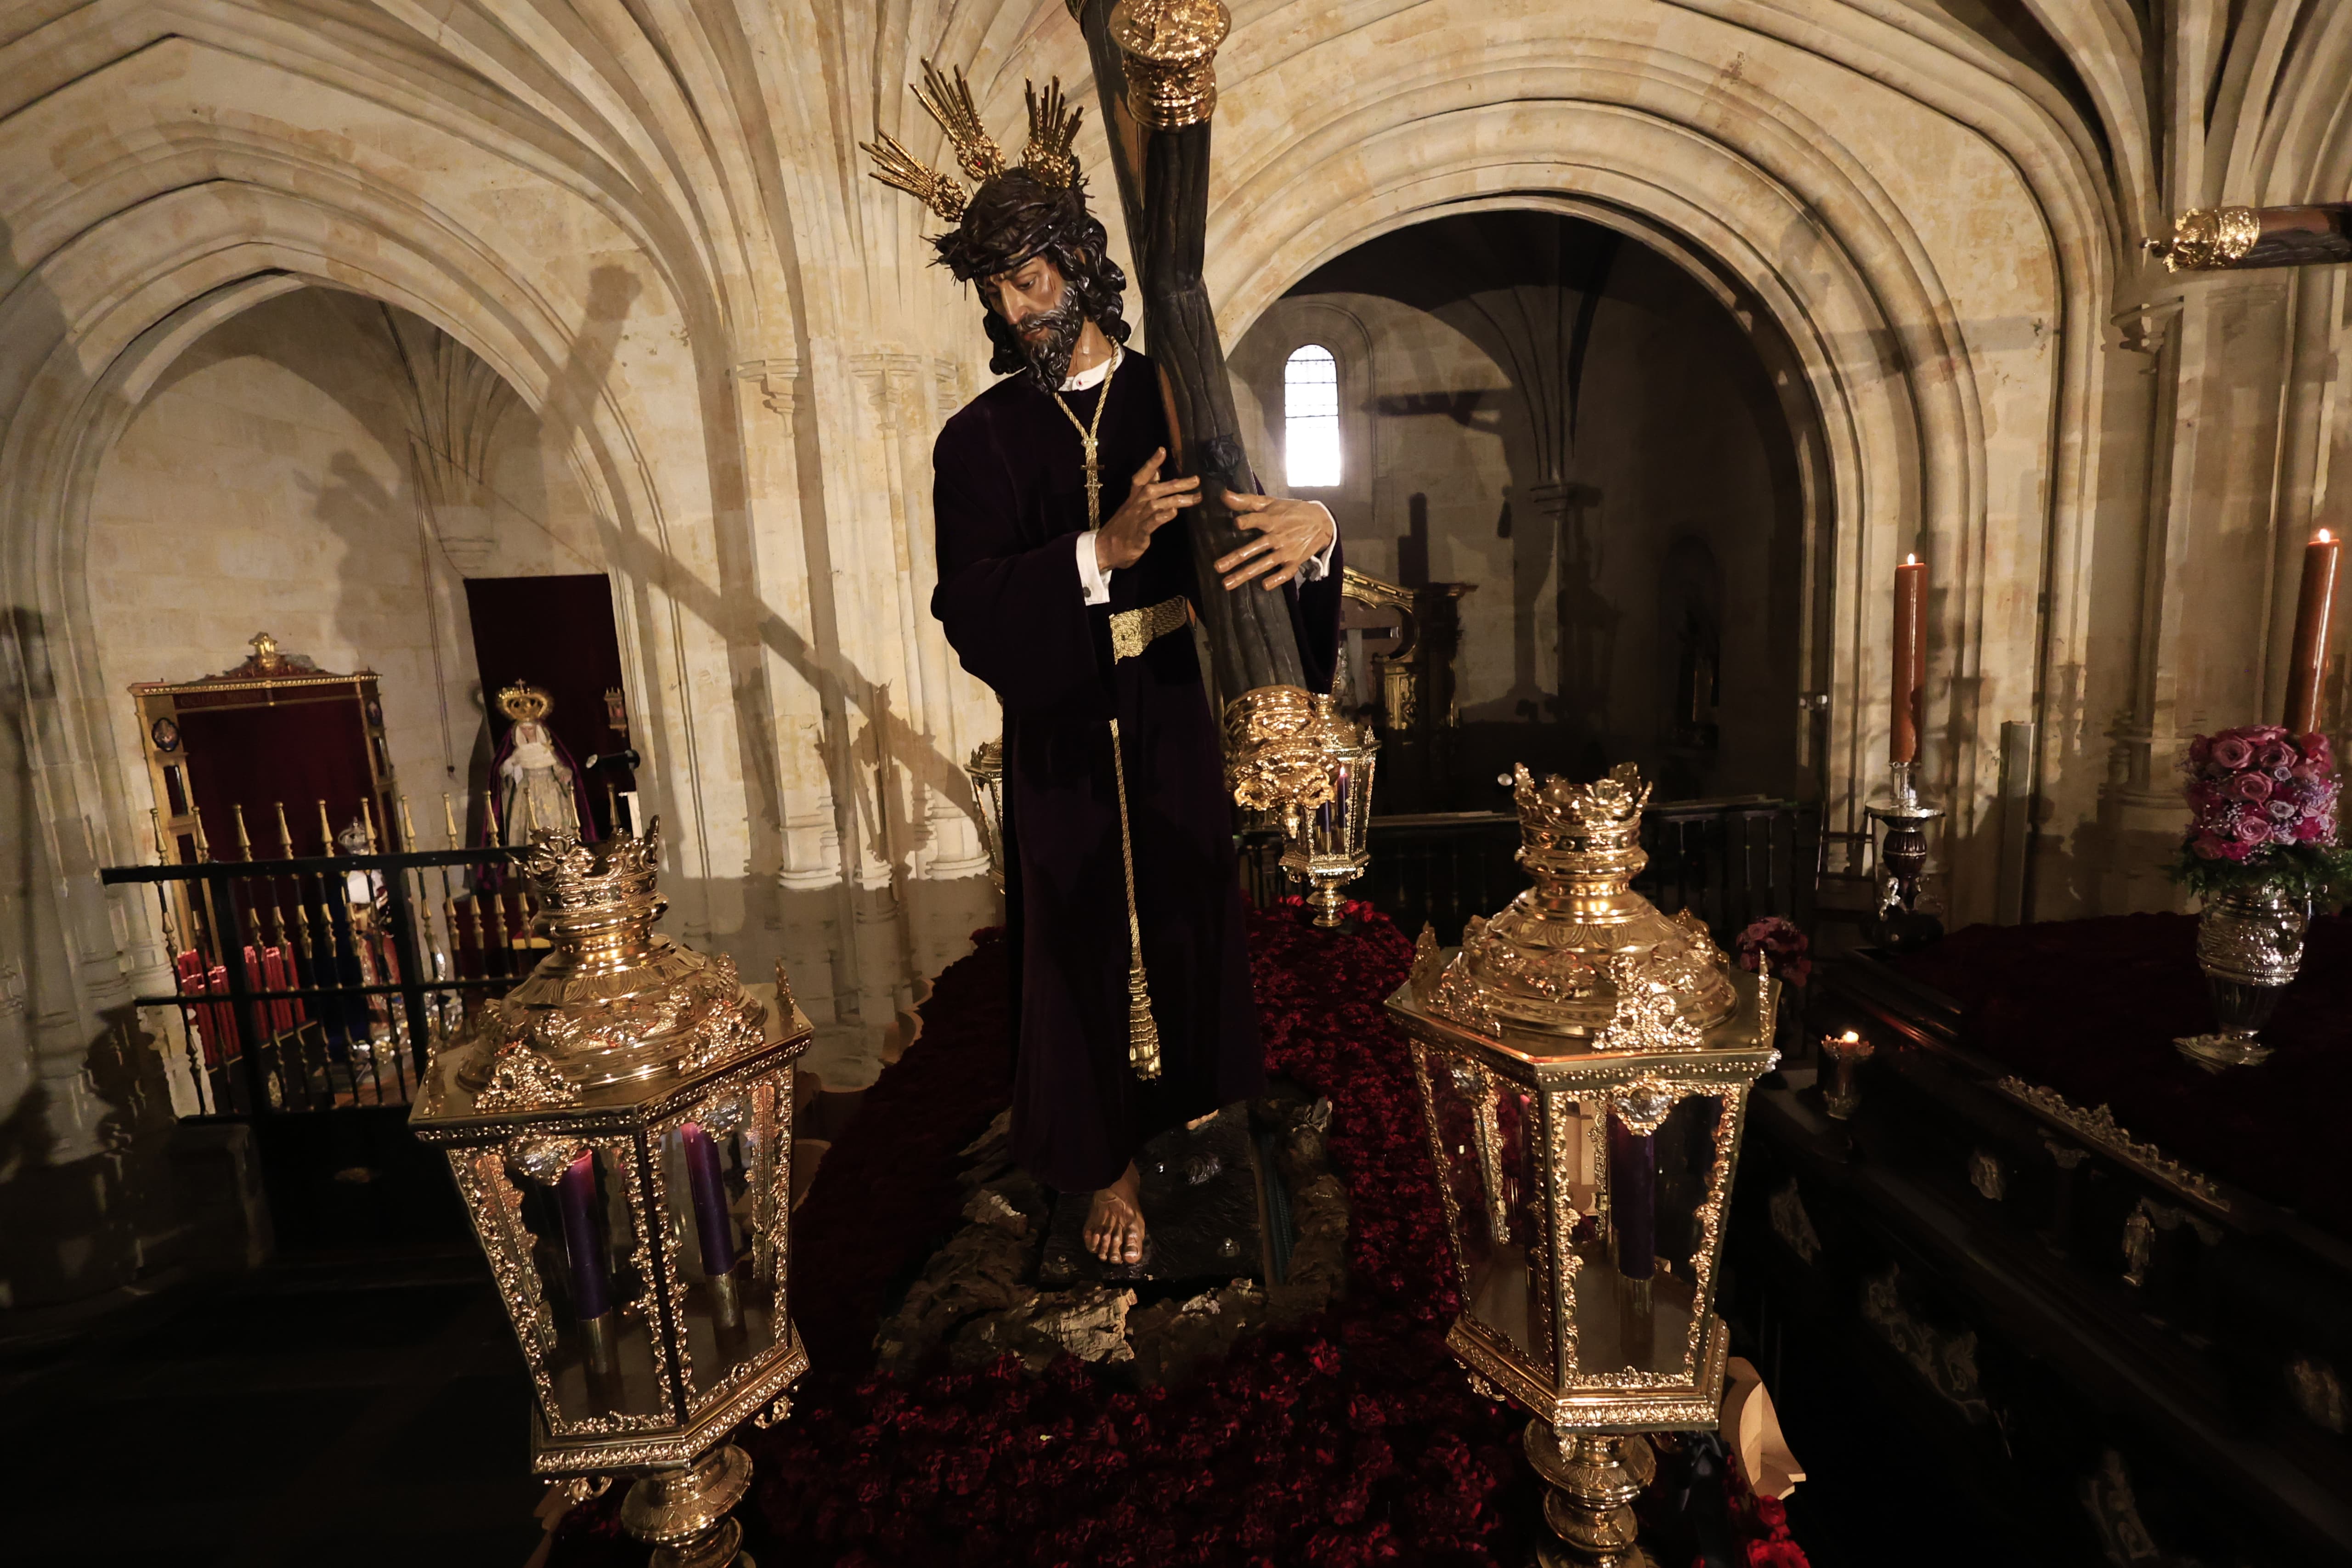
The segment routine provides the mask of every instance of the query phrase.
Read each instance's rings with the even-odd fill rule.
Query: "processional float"
[[[1631,888],[1647,788],[1628,768],[1594,784],[1538,784],[1521,768],[1516,777],[1526,865],[1537,884],[1493,921],[1475,921],[1449,967],[1425,931],[1412,977],[1389,1005],[1411,1038],[1466,1306],[1447,1343],[1481,1389],[1531,1411],[1525,1448],[1547,1488],[1545,1563],[1612,1568],[1642,1563],[1631,1504],[1652,1476],[1643,1432],[1715,1428],[1723,1395],[1727,1336],[1711,1304],[1748,1090],[1772,1066],[1776,981],[1734,970],[1694,916],[1667,919]],[[1218,0],[1072,0],[1089,44],[1181,471],[1200,474],[1203,497],[1189,531],[1202,582],[1244,537],[1216,497],[1252,481],[1202,272],[1215,49],[1230,22]],[[1202,607],[1216,689],[1231,696],[1223,721],[1236,805],[1282,814],[1287,869],[1314,880],[1320,923],[1338,923],[1339,886],[1363,868],[1373,753],[1329,698],[1306,690],[1286,601],[1276,594],[1205,594]]]

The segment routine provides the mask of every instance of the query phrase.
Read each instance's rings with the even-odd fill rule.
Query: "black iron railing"
[[[1789,919],[1810,934],[1814,924],[1821,813],[1817,804],[1754,796],[1713,801],[1672,802],[1652,806],[1644,816],[1643,844],[1651,860],[1633,886],[1669,914],[1689,908],[1705,920],[1717,941],[1727,948],[1746,926],[1769,915]]]
[[[486,998],[502,994],[529,971],[547,944],[532,931],[537,909],[502,847],[107,868],[101,882],[152,886],[173,989],[135,998],[138,1006],[158,1010],[186,1072],[194,1115],[237,1117],[406,1104],[415,1095],[429,1045],[457,1033]]]
[[[1643,816],[1643,844],[1650,862],[1633,886],[1666,912],[1695,910],[1727,946],[1752,921],[1778,914],[1811,930],[1819,832],[1818,807],[1783,799],[1750,797],[1654,804]],[[1456,944],[1469,918],[1498,912],[1528,880],[1515,860],[1521,835],[1515,813],[1465,812],[1372,817],[1369,826],[1370,869],[1349,892],[1368,899],[1410,933],[1428,922],[1445,944]],[[1244,835],[1244,886],[1269,885],[1279,893],[1278,836],[1253,853],[1253,835]]]

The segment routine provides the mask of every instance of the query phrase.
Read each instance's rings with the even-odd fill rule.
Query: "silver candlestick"
[[[1946,815],[1942,809],[1923,804],[1918,795],[1914,761],[1891,763],[1892,784],[1889,798],[1866,807],[1867,815],[1885,826],[1878,857],[1884,874],[1880,904],[1874,923],[1881,944],[1895,952],[1923,946],[1942,935],[1941,921],[1917,909],[1921,880],[1928,859],[1927,825]]]

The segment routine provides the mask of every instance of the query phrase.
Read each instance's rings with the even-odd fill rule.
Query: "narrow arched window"
[[[1285,447],[1287,484],[1292,488],[1331,488],[1340,484],[1341,464],[1337,366],[1332,353],[1323,346],[1310,343],[1297,349],[1287,359],[1285,374]]]

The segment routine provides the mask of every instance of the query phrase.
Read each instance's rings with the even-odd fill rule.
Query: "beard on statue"
[[[1070,363],[1087,321],[1066,287],[1055,306],[1029,314],[1013,325],[1026,365],[1025,373],[1040,391],[1052,392],[1059,388],[1069,373]]]

